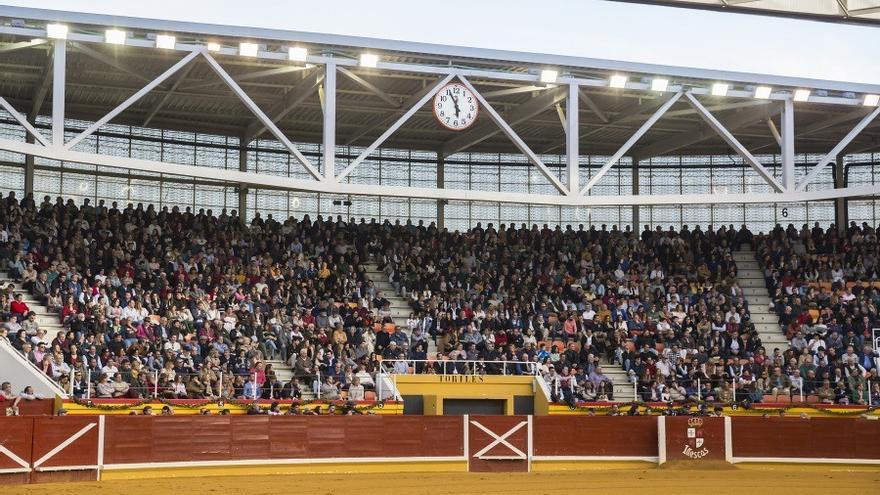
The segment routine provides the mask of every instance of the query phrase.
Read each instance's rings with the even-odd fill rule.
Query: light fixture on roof
[[[379,59],[378,55],[371,53],[364,53],[360,55],[360,66],[369,68],[373,68],[377,67]]]
[[[754,97],[758,99],[768,99],[772,92],[772,88],[768,86],[757,86],[755,89]]]
[[[609,87],[616,88],[620,89],[625,87],[628,79],[628,77],[624,75],[615,74],[610,77],[609,82]]]
[[[259,50],[259,46],[254,43],[245,42],[241,42],[239,46],[239,55],[243,56],[252,57],[257,56]]]
[[[164,49],[174,49],[176,45],[176,37],[172,35],[156,35],[156,47]]]
[[[880,95],[874,94],[866,94],[863,101],[863,105],[868,106],[876,107],[876,106],[880,105]]]
[[[712,96],[726,96],[729,89],[729,84],[725,83],[718,82],[713,84],[711,91]]]
[[[208,51],[215,52],[219,52],[222,48],[220,44],[216,42],[209,42],[206,47]]]
[[[306,62],[308,55],[308,50],[304,47],[295,46],[288,49],[288,54],[289,60],[299,62]]]
[[[30,40],[31,45],[37,45],[46,42],[46,40],[42,38],[34,38]]]
[[[667,89],[669,84],[669,80],[664,78],[654,78],[651,83],[651,87],[652,91],[665,92]]]
[[[540,82],[547,84],[551,84],[555,83],[558,77],[558,71],[550,69],[545,69],[541,71],[540,78]]]
[[[797,89],[794,93],[793,100],[799,102],[805,102],[810,98],[811,92],[809,89]]]
[[[105,42],[111,44],[115,44],[120,45],[125,44],[127,34],[125,31],[114,29],[109,29],[105,31]]]
[[[46,33],[48,38],[55,39],[66,39],[68,34],[68,26],[63,24],[47,24],[46,29]]]

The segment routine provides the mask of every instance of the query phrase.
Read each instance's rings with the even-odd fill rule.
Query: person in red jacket
[[[20,293],[15,295],[15,299],[11,302],[10,307],[11,312],[18,320],[20,322],[27,318],[30,313],[29,307],[23,300],[23,295]]]

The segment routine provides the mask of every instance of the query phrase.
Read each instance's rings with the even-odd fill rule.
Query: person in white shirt
[[[348,390],[348,399],[355,401],[360,401],[364,400],[365,396],[365,390],[363,384],[362,386],[360,380],[356,375],[352,380],[352,382]]]

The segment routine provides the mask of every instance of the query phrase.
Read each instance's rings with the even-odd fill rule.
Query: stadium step
[[[744,295],[749,304],[750,316],[756,330],[767,353],[771,354],[774,348],[787,349],[790,344],[780,325],[778,316],[771,310],[770,305],[772,301],[764,279],[762,271],[753,251],[741,251],[734,253],[734,258],[737,264],[738,272],[738,282],[743,289]]]
[[[379,289],[384,297],[390,302],[390,308],[392,319],[399,331],[404,331],[408,337],[411,335],[411,330],[407,325],[407,321],[412,311],[412,307],[405,297],[398,295],[392,284],[388,281],[388,277],[384,272],[380,270],[375,262],[370,261],[363,264],[363,268],[368,279],[372,281],[375,287]],[[436,345],[433,339],[428,339],[428,355],[436,355],[437,350]]]

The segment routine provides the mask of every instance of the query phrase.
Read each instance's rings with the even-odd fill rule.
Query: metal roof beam
[[[732,148],[777,192],[782,192],[786,189],[776,181],[772,174],[733,136],[731,132],[720,123],[694,96],[688,93],[685,96],[692,106],[697,109],[700,115],[709,126]]]
[[[233,76],[233,80],[240,84],[240,83],[257,79],[301,71],[310,70],[314,67],[311,66],[285,66]],[[209,87],[222,86],[223,82],[213,81],[200,81],[200,82],[185,86],[180,91],[187,91]]]
[[[400,107],[400,103],[386,93],[370,82],[364,79],[350,70],[340,66],[338,67],[338,71],[350,78],[356,83],[369,91],[396,109]]]
[[[0,53],[6,53],[24,48],[36,47],[47,43],[47,40],[43,39],[33,39],[33,40],[10,43],[5,43],[0,46]]]
[[[41,77],[41,81],[33,93],[31,109],[28,115],[28,122],[34,122],[40,111],[53,81],[54,53],[54,49],[48,52],[46,62]]]
[[[880,5],[875,7],[870,7],[855,9],[848,10],[848,15],[852,17],[856,17],[869,14],[880,13]]]
[[[200,52],[214,72],[220,77],[235,94],[239,99],[262,123],[275,137],[314,178],[320,181],[325,179],[322,175],[274,123],[243,90],[220,65],[210,54],[203,50]]]
[[[592,98],[581,88],[579,88],[578,93],[580,98],[584,103],[599,119],[601,121],[606,124],[610,122],[610,120],[607,116],[598,106]]]
[[[554,174],[520,137],[516,133],[511,126],[491,105],[465,77],[459,75],[459,80],[472,92],[491,119],[500,129],[529,160],[547,179],[561,194],[569,194],[568,190]],[[566,86],[557,88],[563,97],[561,98],[566,98],[568,92]]]
[[[70,42],[70,45],[86,55],[107,65],[127,73],[140,80],[145,82],[149,82],[153,79],[138,72],[127,65],[96,50],[82,43],[76,42]]]
[[[363,136],[368,134],[375,129],[386,126],[394,120],[395,115],[386,113],[376,119],[362,126],[347,138],[345,145],[350,145]],[[403,105],[404,108],[409,108],[416,104],[424,95],[433,90],[433,86],[427,85],[415,94],[408,98]]]
[[[534,117],[552,107],[566,98],[566,87],[561,86],[545,90],[542,94],[511,110],[506,117],[507,123],[512,126]],[[503,131],[497,127],[487,123],[448,141],[442,146],[442,155],[447,156],[457,153],[494,136]]]
[[[631,148],[663,115],[669,109],[682,97],[682,92],[677,92],[659,108],[653,114],[617,151],[614,155],[607,160],[603,165],[590,179],[581,191],[582,196],[586,194]]]
[[[683,133],[678,137],[670,138],[638,149],[636,154],[644,158],[663,155],[717,136],[716,132],[700,124]],[[781,113],[781,105],[772,105],[767,104],[739,113],[726,120],[725,127],[731,131]]]
[[[324,76],[323,71],[315,71],[310,75],[308,75],[288,92],[286,95],[267,112],[272,122],[278,122],[306,100],[308,98],[313,95],[323,80]],[[248,126],[244,134],[247,143],[248,142],[258,137],[267,129],[259,119]]]
[[[152,120],[165,104],[172,95],[186,78],[195,64],[188,64],[180,73],[171,86],[168,91],[164,93],[160,99],[147,114],[142,124],[142,127],[147,127]]]

